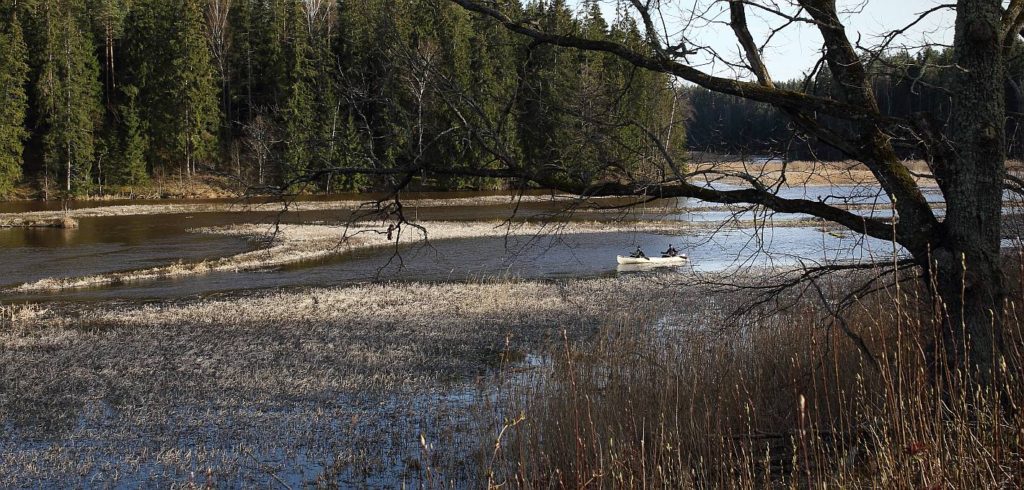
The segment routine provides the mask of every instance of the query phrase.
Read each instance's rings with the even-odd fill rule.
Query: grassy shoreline
[[[733,176],[738,173],[756,176],[767,184],[778,181],[785,172],[785,180],[797,185],[855,185],[877,182],[869,170],[860,163],[849,161],[824,161],[758,162],[739,160],[704,159],[701,155],[694,155],[694,160],[687,163],[691,172],[715,171],[722,175],[711,175],[716,181],[737,184],[746,184],[746,180]],[[236,178],[211,174],[199,174],[191,179],[184,179],[179,176],[155,177],[144,184],[133,186],[106,186],[103,193],[76,197],[76,200],[100,202],[109,200],[204,199],[233,198],[245,192],[245,184]],[[8,196],[8,201],[41,201],[44,194],[41,189],[24,183]],[[907,161],[906,166],[920,175],[930,173],[925,161]],[[1021,162],[1011,160],[1007,165],[1011,171],[1018,172],[1023,168]],[[923,185],[934,184],[933,178],[915,177]],[[305,193],[312,196],[317,193]]]

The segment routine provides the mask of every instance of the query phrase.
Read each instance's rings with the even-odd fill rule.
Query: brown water
[[[807,227],[778,227],[766,234],[753,230],[733,230],[718,233],[696,232],[681,237],[642,233],[608,233],[504,239],[486,238],[437,241],[428,247],[364,250],[278,269],[250,272],[224,273],[47,294],[23,295],[0,291],[0,300],[83,300],[103,298],[178,297],[244,289],[331,285],[380,280],[471,280],[499,276],[549,279],[596,276],[620,273],[613,256],[627,253],[640,244],[653,254],[673,243],[689,254],[698,270],[719,270],[742,266],[772,266],[803,260],[820,261],[849,259],[892,252],[891,244],[859,241],[856,237],[838,237]],[[244,238],[194,233],[190,229],[244,223],[337,223],[350,219],[352,211],[327,211],[259,212],[229,212],[81,218],[79,229],[0,229],[0,289],[49,277],[70,277],[138,269],[232,255],[256,246]],[[670,202],[683,210],[661,215],[650,214],[642,207],[628,211],[564,213],[564,203],[539,202],[407,208],[408,218],[423,220],[484,220],[507,219],[514,213],[518,219],[675,219],[685,221],[717,221],[731,215],[720,207],[680,200]],[[496,193],[424,193],[402,196],[409,199],[492,196]],[[51,203],[2,203],[0,210],[11,211],[17,207],[41,209],[55,205]],[[159,204],[233,203],[232,199],[197,201],[159,201]],[[311,199],[367,200],[367,195],[317,196]],[[114,205],[114,201],[87,204]]]

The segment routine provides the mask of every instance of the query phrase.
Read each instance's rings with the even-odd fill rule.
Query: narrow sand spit
[[[511,224],[504,222],[417,222],[421,229],[408,225],[392,231],[390,239],[386,227],[376,224],[363,223],[346,226],[308,225],[240,225],[195,230],[196,232],[247,236],[267,241],[268,247],[218,259],[192,263],[179,263],[146,269],[87,276],[64,278],[48,278],[14,287],[15,292],[57,291],[68,289],[109,285],[138,281],[196,275],[214,272],[234,272],[270,268],[322,258],[352,250],[376,247],[413,245],[430,240],[551,234],[565,234],[628,231],[675,233],[688,228],[685,223],[652,221],[628,223],[572,222],[550,222],[546,223],[520,222]]]
[[[257,203],[240,201],[236,203],[225,202],[221,203],[134,204],[90,207],[77,209],[0,214],[0,222],[7,220],[30,220],[53,219],[64,217],[77,218],[171,214],[215,213],[240,212],[276,212],[285,210],[285,203],[277,201]],[[579,201],[579,197],[565,194],[524,196],[501,195],[435,199],[410,199],[401,201],[405,207],[448,207],[467,206],[512,205],[519,203],[538,203],[549,202],[570,204]],[[337,200],[333,201],[296,201],[287,203],[287,211],[322,211],[372,209],[367,207],[369,201],[351,200]]]
[[[48,217],[40,218],[30,218],[18,217],[9,217],[0,218],[0,228],[60,228],[71,229],[76,228],[80,225],[77,220],[73,218],[65,216]]]

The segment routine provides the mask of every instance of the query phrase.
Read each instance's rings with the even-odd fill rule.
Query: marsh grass
[[[731,305],[742,304],[742,296],[705,302],[681,317],[634,316],[609,319],[593,342],[579,343],[566,339],[544,375],[527,383],[507,383],[504,404],[489,406],[491,439],[483,444],[493,455],[480,461],[490,486],[551,487],[873,488],[1018,488],[1024,485],[1023,373],[1002,371],[990,390],[972,390],[961,369],[929,366],[925,354],[938,321],[919,288],[903,284],[864,298],[843,314],[848,328],[862,337],[878,360],[877,368],[860,354],[816,299],[793,296],[737,319],[727,316]],[[1007,304],[1007,343],[1018,357],[1022,343],[1017,300]],[[832,285],[831,292],[849,291],[848,278]],[[724,328],[706,329],[709,322]]]
[[[268,487],[340,486],[344,487],[463,486],[479,480],[473,451],[483,436],[471,417],[478,400],[498,400],[491,373],[524,368],[523,377],[537,370],[525,361],[566,336],[574,343],[592,335],[609,309],[624,311],[643,296],[647,306],[672,307],[672,299],[657,300],[658,285],[635,277],[547,283],[509,279],[458,284],[381,284],[150,303],[51,304],[47,308],[5,309],[0,335],[0,487],[37,486],[193,486]]]
[[[726,487],[1016,488],[1023,482],[1020,373],[1002,373],[1012,414],[990,393],[968,392],[955,370],[930,371],[923,355],[934,317],[917,289],[904,285],[861,300],[844,317],[848,328],[862,336],[881,364],[877,370],[860,354],[817,300],[795,294],[736,318],[735,307],[751,303],[749,293],[712,291],[686,275],[664,274],[554,282],[520,281],[510,278],[472,283],[379,284],[150,303],[3,307],[0,319],[0,486],[96,486],[487,487]],[[1010,303],[1011,345],[1021,346],[1016,303]],[[828,295],[850,290],[850,277],[822,286]],[[937,396],[935,376],[940,376],[948,397]]]

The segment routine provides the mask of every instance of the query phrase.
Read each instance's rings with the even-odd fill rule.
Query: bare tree
[[[721,190],[691,183],[681,172],[656,182],[611,170],[586,181],[557,178],[557,170],[532,169],[504,159],[505,169],[491,173],[512,176],[588,196],[632,196],[689,197],[717,203],[757,205],[780,213],[805,213],[843,226],[855,232],[900,244],[932,286],[936,306],[944,315],[945,323],[932,358],[955,368],[966,366],[981,373],[974,381],[986,386],[998,375],[1000,363],[1013,361],[1004,357],[1002,313],[1005,297],[1000,260],[1001,221],[1005,167],[1004,57],[1018,38],[1024,19],[1024,0],[1011,0],[1005,10],[1000,0],[960,0],[954,5],[941,5],[922,13],[913,23],[941,9],[955,10],[954,57],[957,74],[952,88],[952,120],[943,132],[926,113],[902,120],[882,113],[872,92],[869,66],[907,26],[896,28],[871,49],[857,45],[848,36],[835,0],[720,0],[711,4],[726,5],[730,16],[726,22],[710,21],[696,3],[676,4],[682,25],[678,30],[667,27],[672,0],[629,0],[631,11],[645,28],[648,49],[638,50],[613,41],[589,39],[573,32],[546,32],[528,19],[512,19],[494,3],[475,0],[450,0],[466,9],[487,16],[536,43],[612,54],[640,68],[666,73],[713,91],[770,104],[790,117],[798,130],[866,166],[892,202],[895,216],[887,218],[865,216],[823,200],[785,198],[757,178],[749,178],[749,188]],[[833,96],[820,96],[777,87],[746,19],[750,8],[782,22],[768,37],[791,25],[812,26],[821,36],[822,65],[826,66],[836,84]],[[895,151],[896,145],[907,142],[924,145],[932,176],[938,184],[945,202],[945,216],[925,196],[920,183]],[[730,28],[742,55],[731,61],[710,47],[696,44],[698,28]],[[721,76],[688,61],[699,53],[736,68],[736,76]],[[837,130],[829,121],[841,121],[850,132]]]
[[[280,142],[276,138],[277,129],[269,118],[259,112],[252,121],[244,126],[245,142],[255,160],[256,171],[255,180],[260,188],[266,184],[267,172],[273,146]]]
[[[221,112],[224,118],[222,125],[225,135],[230,138],[232,113],[231,106],[231,98],[229,65],[230,37],[229,31],[231,0],[210,0],[206,11],[208,40],[221,84]]]

